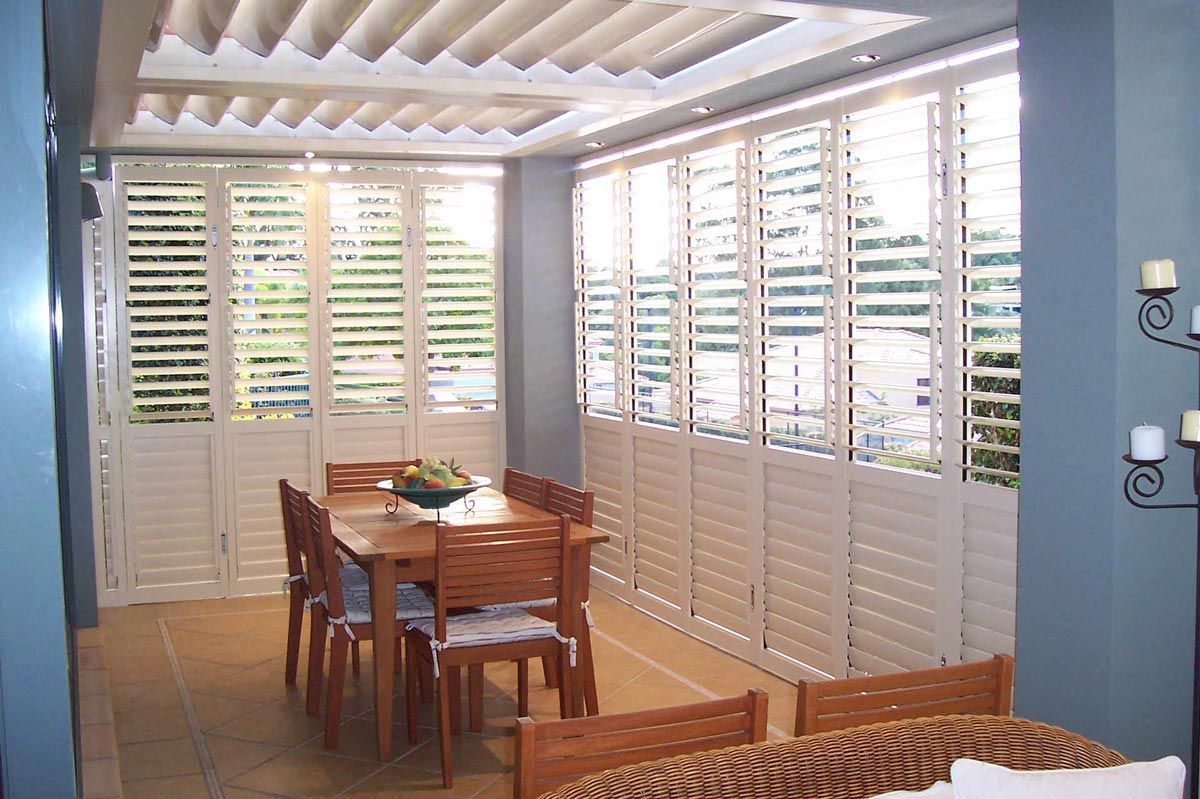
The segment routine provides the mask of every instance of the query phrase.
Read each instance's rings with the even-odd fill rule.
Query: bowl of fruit
[[[377,489],[400,497],[424,509],[441,509],[462,498],[468,494],[491,483],[490,478],[473,476],[451,459],[448,463],[436,458],[422,458],[419,465],[410,465],[398,472],[390,479],[377,482]]]

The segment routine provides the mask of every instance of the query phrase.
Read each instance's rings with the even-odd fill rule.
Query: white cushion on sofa
[[[870,799],[955,799],[955,793],[951,783],[944,781],[938,781],[928,788],[920,791],[896,791],[878,795]]]
[[[1180,799],[1183,793],[1186,769],[1179,757],[1169,756],[1153,762],[1140,762],[1109,768],[1052,770],[1044,771],[1018,771],[969,759],[959,759],[951,767],[952,782],[956,799],[1119,799]]]

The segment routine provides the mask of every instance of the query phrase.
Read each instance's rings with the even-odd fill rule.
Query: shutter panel
[[[747,490],[749,471],[746,459],[701,449],[692,449],[691,473],[692,614],[746,639],[750,631],[750,611],[749,594],[751,581],[747,566],[749,535],[745,525],[749,510]]]
[[[232,355],[233,419],[308,417],[312,412],[309,309],[310,291],[308,191],[305,183],[244,182],[228,184],[230,253],[227,326]]]
[[[688,418],[694,431],[726,437],[746,439],[748,378],[745,355],[747,317],[745,273],[740,245],[741,203],[742,194],[741,150],[727,147],[686,156],[681,162],[679,178],[682,208],[680,222],[682,237],[681,262],[685,308],[684,356]]]
[[[105,589],[118,589],[118,554],[116,537],[118,529],[115,507],[117,500],[115,488],[115,470],[117,466],[112,455],[113,441],[108,438],[102,438],[97,442],[99,465],[97,478],[99,491],[94,492],[94,498],[98,500],[97,516],[101,527],[101,538],[103,546]]]
[[[607,542],[592,546],[591,567],[614,580],[624,584],[625,540],[623,520],[623,500],[622,437],[619,433],[584,424],[582,440],[584,488],[595,492],[594,505],[594,527],[610,536]]]
[[[496,334],[496,202],[494,186],[482,184],[424,186],[420,189],[424,264],[421,303],[426,410],[436,412],[493,411],[497,410]]]
[[[843,519],[834,519],[834,481],[830,475],[804,469],[768,464],[765,469],[764,492],[765,591],[764,596],[765,623],[764,642],[768,650],[832,676],[844,676],[845,664],[833,662],[834,560],[835,537],[842,540]]]
[[[125,201],[126,303],[131,401],[128,418],[134,422],[168,422],[212,419],[209,260],[205,181],[140,182],[128,181],[121,183]]]
[[[628,326],[630,381],[629,403],[634,421],[674,428],[678,426],[678,376],[673,359],[678,311],[675,263],[676,220],[673,213],[676,198],[672,196],[674,164],[661,163],[631,172],[629,198],[630,252]]]
[[[328,376],[329,412],[334,415],[406,413],[405,354],[405,254],[404,189],[396,185],[343,184],[328,184],[328,215],[329,287],[327,295]]]
[[[938,412],[940,272],[935,187],[937,172],[937,104],[922,98],[912,101],[874,108],[846,116],[842,126],[841,170],[844,222],[847,338],[846,383],[848,390],[849,444],[857,460],[925,471],[937,471],[939,462],[940,416]]]
[[[985,660],[997,653],[1015,653],[1017,544],[1017,518],[1015,496],[1006,491],[1004,509],[991,502],[978,504],[968,500],[964,506],[963,530],[964,534],[963,623],[963,661]],[[986,491],[993,493],[998,490],[990,487]]]
[[[634,485],[633,494],[633,569],[635,589],[668,603],[677,608],[681,606],[679,595],[679,536],[680,502],[679,478],[681,453],[679,445],[634,435],[633,439]]]
[[[760,380],[761,422],[768,445],[830,453],[834,442],[831,413],[831,250],[832,182],[830,132],[826,125],[787,130],[757,139],[751,181],[751,249],[754,266],[754,297],[756,304],[758,376]]]
[[[889,486],[852,480],[850,504],[850,675],[886,673],[937,666],[935,634],[938,517],[936,497]]]
[[[311,434],[305,428],[259,430],[239,430],[232,437],[232,465],[236,478],[232,484],[236,515],[236,538],[234,542],[236,559],[236,578],[241,581],[259,578],[281,578],[287,574],[286,555],[279,499],[279,478],[286,478],[299,489],[310,490]]]
[[[620,223],[618,183],[609,176],[581,183],[576,189],[575,198],[577,301],[577,344],[578,400],[586,414],[614,417],[619,416],[618,393],[618,324],[621,303],[619,265],[623,227]]]
[[[961,88],[955,98],[953,194],[956,236],[956,260],[960,278],[961,361],[965,424],[965,472],[968,480],[1016,488],[1019,476],[1020,398],[1020,326],[1021,292],[1019,94],[1018,76],[1014,74]]]

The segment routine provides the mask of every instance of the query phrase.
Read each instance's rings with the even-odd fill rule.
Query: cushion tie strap
[[[581,603],[581,608],[583,612],[587,627],[592,628],[596,627],[590,609],[590,600]]]
[[[305,575],[302,573],[288,576],[283,580],[282,589],[284,593],[288,593],[292,584],[298,582],[305,580]]]
[[[310,609],[314,605],[319,604],[326,607],[328,609],[326,598],[326,591],[323,590],[321,593],[314,597],[310,596],[306,601],[306,609]]]
[[[341,626],[350,640],[355,641],[357,640],[350,625],[347,614],[343,614],[342,616],[328,619],[330,636],[332,637],[334,633],[334,626]]]

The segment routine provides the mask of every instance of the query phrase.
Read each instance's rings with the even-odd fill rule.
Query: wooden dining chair
[[[288,575],[283,582],[289,594],[289,608],[285,674],[285,685],[296,684],[303,619],[307,608],[312,604],[313,597],[304,564],[307,548],[306,538],[308,529],[304,521],[305,504],[310,494],[295,487],[285,478],[279,480],[279,485]],[[355,589],[367,590],[368,578],[365,572],[355,564],[347,564],[342,567],[340,575],[342,584]],[[319,701],[319,680],[315,698],[311,693],[311,680],[307,702],[315,714]],[[359,647],[355,642],[353,650],[354,673],[358,676],[360,669]]]
[[[543,494],[542,509],[558,514],[565,514],[575,522],[587,527],[592,527],[594,516],[594,491],[580,489],[548,479]],[[592,624],[590,611],[585,603],[583,608],[586,624],[578,630],[579,685],[583,690],[585,704],[588,715],[595,715],[599,713],[590,632]],[[557,687],[556,677],[559,670],[552,658],[543,658],[542,664],[545,683],[549,687]],[[529,612],[546,617],[547,610],[530,607]],[[525,664],[520,664],[519,668],[524,672]]]
[[[310,687],[312,674],[319,672],[323,660],[322,645],[328,630],[332,630],[324,741],[326,749],[335,749],[338,743],[349,644],[364,640],[371,640],[372,634],[370,597],[366,591],[345,591],[340,578],[341,571],[328,510],[310,497],[306,499],[307,555],[309,581],[316,594],[312,624],[313,640],[310,644]],[[422,589],[412,583],[397,583],[396,588],[396,619],[401,623],[433,614],[433,603]],[[375,642],[377,646],[390,645],[396,648],[396,673],[405,670],[402,661],[403,624],[399,624],[395,640],[390,642]]]
[[[483,663],[518,660],[559,654],[560,716],[569,716],[569,701],[576,646],[571,627],[573,614],[561,613],[551,622],[511,606],[489,611],[475,610],[484,604],[501,606],[554,598],[561,609],[571,589],[568,562],[571,522],[565,515],[558,520],[461,526],[437,525],[436,534],[434,618],[410,622],[406,645],[409,667],[406,672],[407,719],[410,742],[417,743],[417,683],[413,663],[419,660],[431,663],[437,687],[439,737],[444,788],[453,786],[451,703],[459,695],[454,685],[464,665],[481,677]],[[518,713],[528,714],[528,682],[518,686]],[[472,703],[472,715],[482,710]]]
[[[516,720],[514,799],[533,799],[559,786],[590,774],[626,765],[680,755],[764,741],[766,737],[768,696],[764,690],[751,689],[745,695],[678,706],[619,714],[538,722],[525,717]]]
[[[506,467],[503,475],[502,492],[506,496],[517,499],[535,507],[543,507],[547,485],[550,481],[544,477],[521,471],[511,467]]]
[[[333,495],[351,493],[368,493],[376,491],[376,483],[390,478],[397,472],[410,465],[420,465],[420,459],[405,460],[341,463],[326,462],[325,466],[326,482],[326,494]]]
[[[986,661],[883,675],[823,681],[800,681],[798,689],[795,735],[800,736],[881,722],[953,714],[1011,715],[1014,663],[1012,655],[998,654]]]

